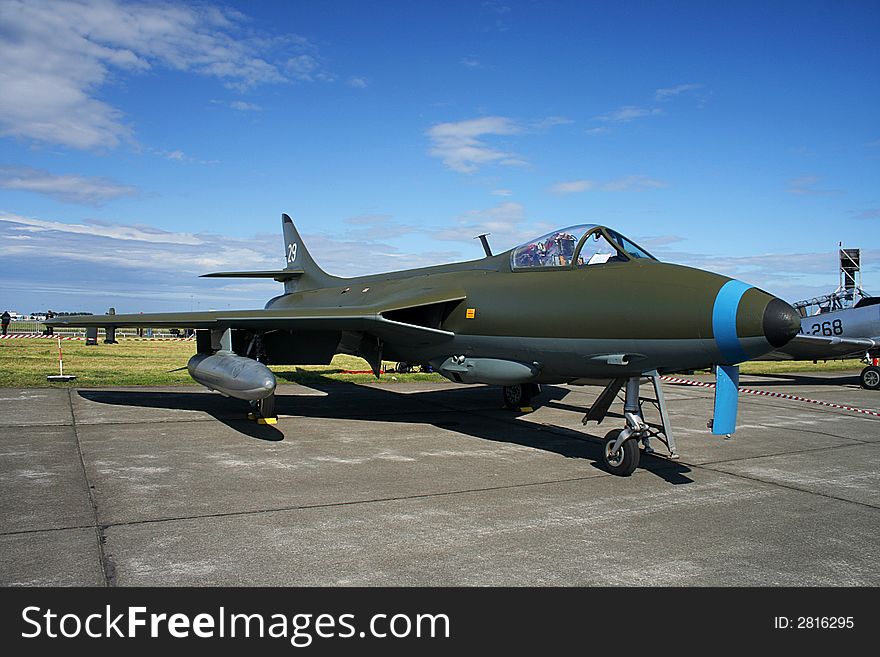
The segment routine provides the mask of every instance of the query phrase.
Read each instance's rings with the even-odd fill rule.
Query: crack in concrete
[[[115,567],[110,556],[105,551],[104,546],[106,541],[105,526],[100,525],[98,519],[98,506],[93,487],[90,483],[85,464],[73,403],[72,389],[68,389],[68,398],[71,416],[71,425],[74,434],[77,452],[87,492],[95,520],[93,527],[95,531],[99,560],[105,587],[115,586]]]

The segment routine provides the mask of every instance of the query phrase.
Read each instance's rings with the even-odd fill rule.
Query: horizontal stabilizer
[[[293,279],[304,274],[303,269],[286,269],[282,270],[246,271],[215,272],[201,275],[201,277],[222,278],[270,278],[276,281],[281,282]]]

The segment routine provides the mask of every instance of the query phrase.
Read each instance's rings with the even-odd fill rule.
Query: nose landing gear
[[[583,425],[591,420],[602,422],[619,390],[625,385],[624,415],[626,420],[626,428],[609,431],[604,438],[602,449],[602,460],[606,469],[613,474],[620,476],[630,476],[638,466],[641,452],[639,442],[643,443],[645,453],[655,453],[650,444],[650,437],[656,437],[666,445],[669,451],[669,458],[678,459],[675,443],[669,424],[667,411],[658,373],[653,371],[644,375],[652,381],[656,396],[654,400],[640,398],[639,392],[641,377],[622,378],[613,380],[603,392],[583,420]],[[650,401],[656,404],[661,416],[662,430],[658,431],[646,422],[641,407],[641,401]]]
[[[621,430],[613,430],[605,436],[602,453],[603,462],[608,470],[613,474],[620,476],[629,476],[638,466],[640,456],[639,441],[644,440],[647,446],[650,430],[642,416],[639,401],[640,377],[630,377],[626,383],[626,393],[624,407],[624,414],[627,426]]]

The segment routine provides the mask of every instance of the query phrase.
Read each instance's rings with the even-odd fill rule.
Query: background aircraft
[[[860,373],[861,384],[865,389],[880,390],[880,301],[880,297],[871,297],[862,290],[861,281],[860,253],[858,249],[841,249],[839,250],[840,268],[840,282],[838,288],[830,294],[793,304],[802,316],[799,334],[785,345],[758,358],[758,360],[826,360],[862,358],[869,364]]]
[[[265,364],[326,364],[337,353],[360,355],[379,376],[382,359],[429,365],[454,383],[501,385],[507,406],[525,406],[543,383],[585,383],[600,380],[609,384],[583,421],[602,421],[620,389],[625,389],[625,427],[606,434],[603,452],[604,465],[614,474],[629,475],[639,463],[639,442],[658,435],[675,457],[675,446],[659,381],[659,374],[719,365],[713,433],[730,433],[735,429],[737,364],[781,347],[799,331],[799,316],[789,304],[745,283],[705,271],[661,262],[618,232],[600,225],[579,225],[555,231],[500,254],[466,262],[347,279],[328,275],[314,262],[288,215],[281,215],[287,264],[282,270],[214,273],[211,277],[271,278],[284,284],[284,293],[270,300],[262,310],[63,317],[46,322],[55,326],[103,327],[112,332],[119,326],[184,327],[197,329],[197,352],[187,364],[192,378],[211,389],[251,402],[264,422],[274,418],[275,377]],[[644,420],[638,391],[644,376],[653,382],[663,422],[662,432],[655,432]]]
[[[827,360],[863,358],[871,362],[860,372],[860,383],[865,389],[880,390],[880,367],[877,362],[880,355],[880,297],[866,297],[853,307],[804,317],[801,321],[800,333],[784,346],[756,359],[759,360]]]

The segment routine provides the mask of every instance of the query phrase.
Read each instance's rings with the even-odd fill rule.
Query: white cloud
[[[682,84],[676,86],[657,89],[654,96],[657,101],[665,101],[670,100],[680,95],[680,94],[700,89],[704,86],[700,84]]]
[[[209,102],[215,105],[220,105],[234,110],[243,112],[254,111],[262,111],[263,108],[259,104],[238,100],[231,101],[214,99]]]
[[[492,235],[490,242],[495,253],[499,252],[520,243],[552,228],[553,227],[543,223],[527,222],[525,209],[521,204],[508,201],[487,209],[468,211],[457,217],[451,227],[431,231],[431,238],[439,240],[472,243],[475,236],[485,233]]]
[[[304,241],[309,245],[310,251],[322,268],[331,273],[347,276],[356,276],[429,266],[462,260],[461,255],[457,250],[427,250],[414,252],[389,244],[385,241],[368,241],[327,233],[317,233],[311,235],[305,234]]]
[[[496,189],[492,190],[491,194],[497,196],[507,197],[512,195],[512,190],[506,189]]]
[[[611,133],[611,129],[605,126],[602,127],[597,127],[588,129],[584,131],[586,135],[593,136],[597,136]]]
[[[573,181],[561,182],[554,185],[550,188],[550,192],[557,194],[566,194],[583,192],[594,187],[595,183],[590,180],[577,180]]]
[[[0,211],[0,256],[5,268],[3,288],[10,306],[27,305],[29,310],[44,307],[102,311],[111,304],[121,312],[156,310],[189,310],[192,303],[201,303],[201,310],[210,307],[261,307],[267,298],[281,292],[277,282],[199,279],[201,273],[226,270],[271,270],[285,266],[279,224],[269,222],[279,232],[248,237],[231,237],[207,233],[172,232],[145,225],[134,226],[115,223],[70,224],[60,221],[21,216]],[[349,219],[352,230],[322,233],[303,232],[303,238],[318,263],[330,273],[348,276],[382,272],[461,260],[459,251],[443,250],[411,252],[388,243],[389,233],[401,234],[419,229],[379,216]],[[52,267],[35,266],[50,259]]]
[[[486,164],[522,165],[527,162],[520,156],[493,148],[479,138],[488,135],[509,135],[521,132],[521,128],[511,119],[499,116],[489,116],[480,118],[434,125],[426,132],[432,144],[430,154],[441,159],[445,165],[451,169],[464,173],[473,173]]]
[[[242,91],[259,84],[328,78],[314,54],[296,54],[313,48],[302,37],[290,36],[278,39],[259,38],[246,29],[246,17],[232,9],[167,2],[147,3],[126,3],[119,0],[75,0],[63,3],[46,0],[0,0],[0,23],[3,27],[0,55],[0,136],[9,136],[81,149],[112,148],[133,136],[122,112],[99,98],[99,91],[120,73],[129,74],[164,68],[216,78],[229,88]],[[288,66],[276,64],[271,60],[276,52],[287,58]]]
[[[12,269],[4,283],[18,304],[27,304],[31,308],[82,309],[102,311],[112,304],[120,311],[190,309],[192,296],[201,303],[201,308],[234,306],[259,307],[280,287],[270,282],[215,281],[197,278],[200,274],[221,269],[272,269],[282,266],[283,260],[280,236],[258,236],[247,239],[205,234],[175,233],[144,225],[135,226],[113,223],[74,224],[0,212],[0,258]],[[35,266],[48,261],[51,267]],[[27,235],[27,240],[16,239]]]
[[[72,175],[57,175],[41,169],[19,166],[0,166],[0,189],[28,191],[49,196],[66,202],[89,205],[98,205],[107,200],[124,196],[132,196],[138,193],[137,188],[121,184],[107,178]]]
[[[479,69],[483,68],[482,63],[477,58],[471,57],[465,57],[458,62],[463,66],[467,68],[474,69]]]
[[[673,235],[650,237],[629,235],[639,244],[646,248],[661,261],[681,264],[732,277],[756,286],[791,302],[831,292],[837,284],[837,254],[835,248],[819,252],[785,253],[770,253],[736,256],[691,252],[684,250],[687,239]],[[870,269],[880,272],[880,249],[862,249],[863,271]]]
[[[734,277],[761,288],[791,302],[831,292],[837,284],[837,266],[835,249],[822,252],[785,254],[771,253],[748,256],[712,256],[704,254],[680,253],[669,253],[662,259],[669,260]],[[880,249],[862,249],[862,262],[880,263]]]
[[[229,103],[229,108],[239,111],[259,111],[262,109],[259,105],[254,103],[237,100]]]
[[[561,182],[551,186],[550,192],[557,194],[566,194],[579,193],[590,190],[609,192],[634,191],[667,187],[667,182],[640,175],[629,175],[623,177],[602,182],[584,179],[580,180]]]
[[[619,191],[638,190],[663,188],[667,186],[666,182],[641,175],[629,175],[623,177],[605,182],[598,188],[604,191],[615,192]]]
[[[325,70],[316,56],[309,54],[303,54],[289,58],[284,64],[284,69],[290,77],[296,80],[306,82],[311,82],[318,81],[329,82],[334,80],[335,76]]]
[[[543,131],[557,126],[573,124],[575,120],[562,116],[549,116],[534,123],[532,129],[539,131]]]
[[[676,243],[682,242],[686,240],[686,238],[678,235],[661,235],[657,236],[640,237],[638,241],[639,245],[648,249],[649,251],[656,248],[661,248]]]
[[[832,195],[841,193],[840,189],[821,188],[817,186],[823,181],[820,177],[813,175],[804,175],[789,181],[786,191],[789,193],[799,195]]]
[[[345,223],[352,227],[345,232],[344,236],[345,240],[353,240],[374,241],[379,239],[386,240],[417,232],[421,230],[413,226],[404,224],[394,221],[391,215],[362,215],[346,219]]]
[[[647,108],[629,105],[623,106],[613,111],[593,118],[597,120],[614,123],[624,123],[632,121],[639,118],[662,114],[662,110],[658,108]]]
[[[367,79],[362,77],[352,77],[347,82],[348,86],[358,89],[363,89],[367,87],[369,83]]]
[[[174,162],[187,163],[194,163],[204,165],[209,165],[218,164],[220,160],[205,160],[196,158],[191,156],[179,149],[171,150],[172,151],[149,148],[148,152],[163,158]]]
[[[142,242],[157,244],[171,244],[196,246],[203,244],[203,239],[189,233],[173,233],[149,227],[101,223],[96,222],[88,225],[66,223],[27,217],[0,211],[0,222],[5,223],[5,232],[12,234],[28,233],[33,235],[48,232],[75,235],[86,235],[116,240]],[[100,255],[86,252],[81,255],[86,259]]]
[[[507,14],[511,11],[511,7],[496,0],[484,0],[481,4],[483,13],[493,15],[492,28],[501,32],[507,31],[508,27]]]

